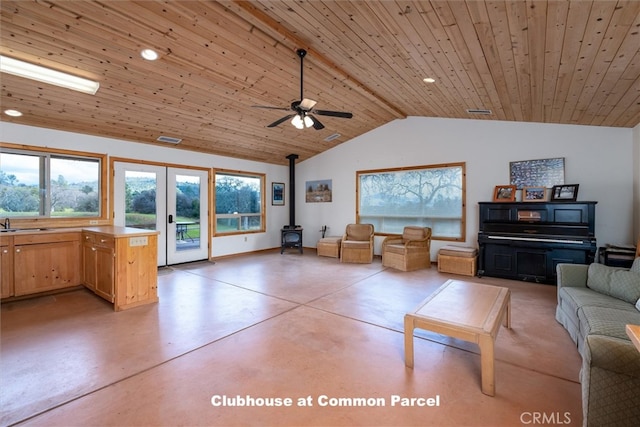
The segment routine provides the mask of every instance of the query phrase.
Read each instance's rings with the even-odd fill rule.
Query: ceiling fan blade
[[[313,128],[317,130],[325,129],[324,128],[325,126],[315,117],[310,114],[306,114],[313,120]]]
[[[326,110],[313,110],[314,113],[320,115],[336,117],[343,118],[352,118],[353,114],[349,112],[330,111]]]
[[[304,98],[301,102],[300,101],[299,107],[305,111],[309,111],[315,106],[317,102],[313,100]]]
[[[291,109],[289,108],[281,107],[269,106],[255,105],[250,106],[253,108],[272,109],[279,110],[288,111]]]
[[[267,127],[272,128],[270,127],[275,127],[284,122],[294,117],[297,114],[290,114],[292,115],[288,115],[268,125]]]

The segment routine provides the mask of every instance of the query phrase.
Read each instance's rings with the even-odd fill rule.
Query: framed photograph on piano
[[[546,187],[542,186],[543,187],[524,187],[522,191],[522,202],[541,202],[546,201]]]
[[[578,192],[579,184],[573,184],[569,185],[559,185],[553,186],[551,196],[551,201],[576,201]]]
[[[515,201],[516,193],[516,185],[500,185],[495,187],[494,191],[493,200],[495,202],[511,202]]]

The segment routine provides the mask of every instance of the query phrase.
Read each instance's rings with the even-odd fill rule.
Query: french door
[[[115,162],[114,167],[114,225],[156,230],[160,232],[158,239],[158,266],[163,266],[205,259],[208,257],[208,171],[132,163]]]

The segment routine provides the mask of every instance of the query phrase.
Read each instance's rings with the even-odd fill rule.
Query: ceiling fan
[[[301,129],[312,127],[317,130],[322,130],[324,126],[312,113],[316,115],[344,118],[352,118],[353,114],[349,112],[345,112],[313,109],[317,102],[303,97],[303,61],[308,51],[299,48],[296,52],[300,59],[300,100],[292,102],[289,108],[283,107],[266,106],[254,105],[253,107],[288,111],[291,110],[295,114],[290,114],[281,118],[270,124],[266,127],[275,127],[292,118],[291,122],[296,128]]]

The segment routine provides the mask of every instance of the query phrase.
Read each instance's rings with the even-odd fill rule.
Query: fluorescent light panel
[[[25,62],[4,56],[0,55],[0,71],[6,73],[70,89],[89,94],[95,95],[99,87],[99,83],[86,79]]]

